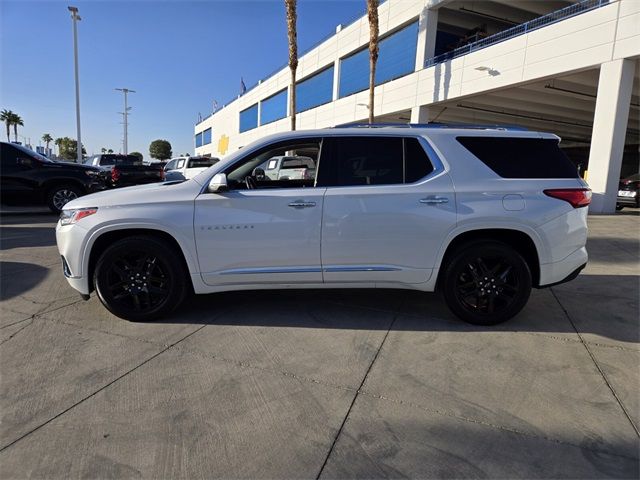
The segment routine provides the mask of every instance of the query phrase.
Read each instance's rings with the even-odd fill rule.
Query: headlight
[[[97,207],[89,207],[91,208],[72,209],[66,210],[62,210],[60,217],[60,222],[62,226],[74,224],[83,218],[97,213],[98,209]]]

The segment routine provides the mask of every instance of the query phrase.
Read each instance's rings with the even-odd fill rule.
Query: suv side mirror
[[[220,173],[214,176],[211,180],[208,186],[208,192],[213,193],[217,193],[227,191],[228,187],[226,174]]]

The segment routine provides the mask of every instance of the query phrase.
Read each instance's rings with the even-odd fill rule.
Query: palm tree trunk
[[[291,82],[289,100],[289,108],[291,119],[291,129],[296,131],[296,74],[298,63],[297,40],[297,23],[296,0],[284,0],[285,2],[287,24],[289,51],[289,65],[291,73]]]
[[[14,141],[16,142],[18,141],[17,130],[17,123],[15,123],[13,124],[14,132]]]
[[[8,122],[5,123],[6,127],[7,142],[10,142],[10,128],[11,124]]]
[[[378,39],[379,33],[378,10],[379,0],[367,0],[367,11],[370,29],[370,38],[369,42],[370,62],[369,91],[369,116],[368,120],[371,125],[374,121],[374,100],[375,78],[376,67],[379,51]]]

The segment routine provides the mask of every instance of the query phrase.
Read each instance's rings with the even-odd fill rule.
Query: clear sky
[[[98,153],[102,147],[120,151],[122,147],[122,94],[113,88],[124,87],[137,91],[130,95],[129,151],[141,151],[147,159],[151,140],[162,138],[171,141],[174,154],[193,153],[193,127],[200,112],[204,117],[211,112],[213,99],[221,105],[239,94],[241,76],[248,88],[287,63],[288,53],[284,1],[214,1],[148,1],[62,1],[0,0],[0,109],[9,109],[20,115],[26,124],[18,130],[19,135],[30,138],[34,148],[45,132],[55,137],[76,137],[72,23],[67,5],[77,5],[82,20],[78,24],[82,139],[88,153]],[[298,46],[302,51],[334,32],[337,24],[347,24],[366,11],[365,0],[298,0]],[[6,140],[4,128],[0,132],[0,138]]]

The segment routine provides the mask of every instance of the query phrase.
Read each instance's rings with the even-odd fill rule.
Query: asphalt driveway
[[[0,477],[5,478],[312,478],[379,477],[638,478],[640,442],[640,336],[639,313],[640,261],[640,215],[629,210],[615,216],[590,217],[589,266],[575,282],[534,292],[527,308],[516,319],[496,327],[472,327],[452,316],[437,296],[391,290],[240,292],[195,297],[169,319],[149,324],[126,322],[110,315],[94,296],[85,303],[62,277],[53,228],[56,218],[47,214],[2,216],[0,240]]]

